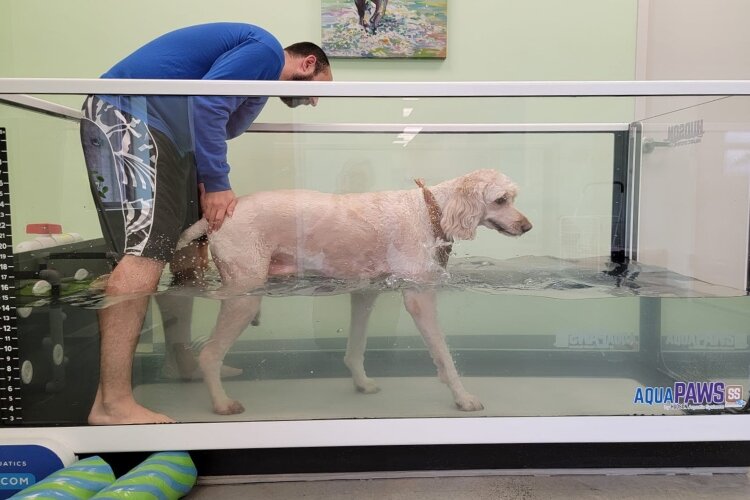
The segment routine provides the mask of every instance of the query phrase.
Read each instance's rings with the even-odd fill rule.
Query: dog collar
[[[446,268],[449,257],[452,250],[452,239],[448,238],[443,229],[440,223],[442,216],[442,211],[437,203],[433,194],[425,185],[423,179],[415,179],[415,183],[421,188],[428,211],[433,234],[437,240],[444,242],[436,248],[436,257],[441,267]]]

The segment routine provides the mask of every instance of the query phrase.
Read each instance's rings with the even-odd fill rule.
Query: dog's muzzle
[[[527,220],[529,219],[524,219],[514,224],[512,228],[507,228],[499,224],[491,219],[486,220],[499,232],[506,235],[511,236],[519,236],[531,230],[534,226]]]

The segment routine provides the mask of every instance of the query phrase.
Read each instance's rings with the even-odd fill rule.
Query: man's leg
[[[196,377],[201,377],[191,349],[192,335],[191,327],[192,323],[193,297],[166,292],[155,296],[155,300],[160,310],[165,338],[165,356],[162,374],[165,378],[191,380]],[[207,265],[207,245],[203,242],[194,242],[175,253],[169,266],[172,274],[172,285],[182,287],[196,287],[202,285],[204,270]]]
[[[193,297],[171,294],[160,294],[155,297],[155,301],[158,306],[161,315],[165,338],[165,355],[161,375],[166,379],[184,380],[188,381],[200,378],[200,373],[192,349],[191,327],[192,321]]]
[[[170,418],[147,409],[135,401],[132,389],[132,375],[133,359],[150,296],[156,289],[165,262],[171,258],[179,233],[185,201],[181,194],[188,181],[188,174],[178,167],[181,156],[169,139],[159,132],[148,129],[145,123],[95,96],[89,96],[82,105],[81,138],[92,193],[105,237],[111,249],[123,257],[110,276],[106,289],[109,305],[99,312],[100,340],[100,379],[94,403],[89,414],[89,423],[96,424],[152,423],[171,422]],[[157,192],[157,176],[162,189]]]
[[[115,268],[109,279],[107,286],[107,295],[113,297],[129,294],[136,294],[133,298],[121,300],[99,311],[100,340],[100,379],[95,401],[88,417],[89,424],[166,423],[174,421],[168,417],[149,410],[137,403],[134,397],[131,384],[133,359],[151,293],[155,291],[164,265],[162,262],[148,258],[126,255]]]

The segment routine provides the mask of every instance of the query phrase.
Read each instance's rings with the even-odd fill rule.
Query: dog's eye
[[[503,196],[495,200],[495,203],[499,205],[505,204],[507,201],[507,196]]]

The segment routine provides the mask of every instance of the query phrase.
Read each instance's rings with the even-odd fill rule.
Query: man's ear
[[[314,75],[317,59],[314,55],[308,55],[303,58],[300,62],[300,72],[305,76],[311,77]]]

